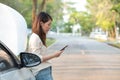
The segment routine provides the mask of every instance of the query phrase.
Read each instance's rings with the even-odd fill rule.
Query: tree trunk
[[[42,2],[39,9],[39,12],[43,11],[45,9],[46,1],[47,0],[42,0]]]
[[[112,21],[114,21],[114,26],[111,27],[110,32],[110,36],[112,39],[116,39],[116,19],[115,21],[116,16],[114,12],[113,14]]]
[[[116,26],[112,27],[109,31],[108,34],[110,38],[110,40],[112,40],[116,39]]]
[[[31,0],[33,1],[32,12],[32,27],[34,22],[34,21],[36,17],[37,5],[37,0]]]

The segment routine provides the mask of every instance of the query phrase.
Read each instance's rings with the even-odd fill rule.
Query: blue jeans
[[[39,71],[37,75],[35,76],[36,78],[36,80],[53,80],[52,73],[52,67],[48,67],[48,68],[43,69]]]

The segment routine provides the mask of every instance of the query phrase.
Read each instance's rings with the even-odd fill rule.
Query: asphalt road
[[[63,54],[58,58],[52,60],[53,70],[53,74],[54,80],[120,80],[120,49],[110,46],[105,43],[98,42],[94,40],[83,37],[77,36],[51,36],[57,39],[56,43],[53,44],[53,45],[48,48],[48,53],[51,53],[55,51],[60,50],[65,44],[69,45],[68,48],[66,48]]]

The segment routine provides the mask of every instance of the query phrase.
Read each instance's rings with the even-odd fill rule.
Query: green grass
[[[120,43],[111,43],[113,44],[108,44],[115,47],[120,48]]]
[[[52,38],[47,38],[46,42],[47,46],[49,46],[55,42],[56,40]]]

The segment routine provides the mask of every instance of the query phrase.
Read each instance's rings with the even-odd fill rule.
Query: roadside
[[[95,39],[96,40],[100,42],[103,42],[111,46],[118,48],[120,48],[120,40],[119,39],[115,40],[107,40]],[[47,46],[50,47],[54,42],[55,44],[56,40],[55,38],[48,37],[47,40]]]
[[[108,43],[106,44],[113,46],[117,48],[120,48],[120,42],[116,40],[114,41],[108,41],[104,43]]]
[[[95,39],[101,42],[103,42],[111,46],[118,48],[120,48],[120,40],[119,39],[113,40],[105,40]]]

